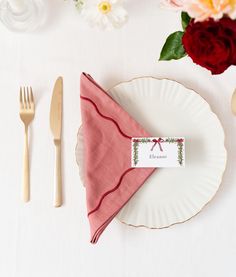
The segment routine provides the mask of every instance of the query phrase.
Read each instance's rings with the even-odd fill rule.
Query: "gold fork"
[[[25,140],[24,145],[23,176],[23,201],[27,203],[30,199],[30,184],[29,163],[29,159],[28,138],[28,128],[30,124],[34,118],[35,112],[35,108],[33,95],[32,88],[26,87],[21,87],[20,90],[20,117],[24,124],[25,128],[25,134],[24,132]]]

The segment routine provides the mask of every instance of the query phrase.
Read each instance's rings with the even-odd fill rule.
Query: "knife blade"
[[[63,90],[63,81],[62,77],[59,77],[56,81],[54,86],[52,98],[51,102],[50,117],[50,125],[54,140],[61,140],[62,119],[62,110]]]
[[[53,137],[56,150],[55,167],[55,172],[54,199],[54,206],[59,208],[62,204],[62,184],[61,161],[61,151],[62,129],[62,118],[63,112],[62,114],[63,98],[63,78],[59,77],[56,81],[54,86],[53,93],[51,101],[50,116],[50,125]]]

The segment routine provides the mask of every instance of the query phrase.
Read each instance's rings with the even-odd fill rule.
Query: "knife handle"
[[[60,207],[62,204],[62,181],[61,164],[61,142],[59,141],[54,141],[56,148],[55,168],[55,175],[54,196],[54,206],[56,207]]]

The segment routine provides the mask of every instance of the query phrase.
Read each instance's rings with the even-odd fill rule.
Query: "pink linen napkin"
[[[131,137],[150,137],[150,135],[120,106],[87,74],[83,73],[81,76],[81,102],[82,124],[84,140],[85,181],[88,215],[91,233],[91,243],[96,243],[104,230],[120,210],[143,184],[148,177],[153,173],[154,169],[150,168],[131,168]]]

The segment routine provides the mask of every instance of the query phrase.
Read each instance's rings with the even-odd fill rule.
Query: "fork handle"
[[[23,168],[23,200],[24,202],[28,202],[30,199],[30,185],[29,168],[29,157],[28,140],[28,126],[25,126],[25,130],[24,139],[25,140],[24,145]]]
[[[54,206],[56,207],[60,207],[62,204],[62,181],[61,164],[61,142],[59,141],[54,141],[56,149],[55,174],[54,196]]]

